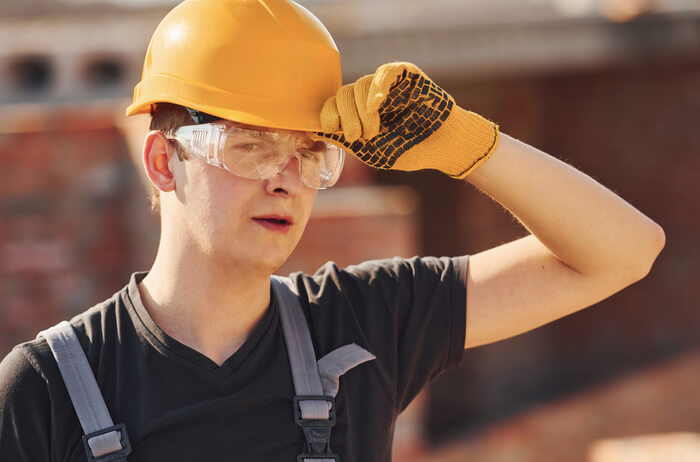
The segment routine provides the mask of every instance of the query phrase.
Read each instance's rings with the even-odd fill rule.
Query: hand
[[[489,157],[497,146],[499,135],[498,126],[478,115],[460,108],[449,94],[433,82],[415,65],[408,63],[391,63],[380,66],[373,75],[364,76],[354,83],[341,87],[336,96],[329,98],[324,105],[321,114],[322,131],[316,136],[329,140],[344,149],[352,151],[362,161],[375,168],[411,171],[423,169],[436,169],[456,178],[463,178]]]

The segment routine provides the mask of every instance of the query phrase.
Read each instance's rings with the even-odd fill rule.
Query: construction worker
[[[340,57],[329,33],[311,13],[289,0],[187,0],[169,13],[154,32],[128,114],[152,113],[151,127],[143,146],[143,167],[154,188],[162,225],[159,249],[150,272],[136,273],[116,295],[15,349],[0,364],[0,461],[226,461],[389,461],[395,419],[425,384],[460,361],[464,349],[514,336],[591,305],[646,276],[665,242],[661,227],[582,172],[501,132],[495,124],[458,106],[453,98],[411,63],[391,63],[349,85],[341,86]],[[346,155],[355,155],[373,168],[406,170],[435,169],[472,184],[507,208],[532,234],[471,256],[378,260],[340,269],[330,262],[312,275],[296,273],[287,278],[270,279],[296,246],[308,220],[317,190],[334,185]]]

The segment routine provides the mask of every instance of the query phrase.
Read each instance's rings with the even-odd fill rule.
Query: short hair
[[[185,107],[170,103],[159,103],[152,106],[151,115],[150,130],[157,130],[167,134],[172,130],[175,130],[182,126],[193,124],[192,117]],[[150,199],[151,211],[155,213],[160,211],[160,190],[151,184],[151,194]],[[170,143],[174,148],[178,159],[182,161],[190,158],[187,152],[176,140],[171,140]]]

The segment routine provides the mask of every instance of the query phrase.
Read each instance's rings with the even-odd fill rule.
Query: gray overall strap
[[[310,396],[323,396],[323,390],[308,326],[296,294],[283,278],[273,277],[272,280],[274,289],[279,301],[280,314],[285,340],[287,347],[294,386],[297,395]],[[329,407],[327,402],[310,400],[299,402],[303,418],[312,419],[329,419]]]
[[[44,337],[50,347],[81,425],[85,434],[83,438],[87,456],[89,461],[126,461],[126,456],[131,450],[125,428],[123,424],[115,426],[104,401],[84,352],[71,325],[67,321],[63,321],[57,325],[39,333],[37,337]]]
[[[353,343],[338,348],[332,351],[327,354],[317,362],[322,384],[324,395],[336,397],[338,391],[340,378],[344,373],[358,365],[377,358],[373,354]]]
[[[299,455],[298,460],[302,462],[318,461],[323,462],[338,461],[338,457],[330,451],[330,428],[335,424],[335,409],[334,398],[338,392],[339,377],[353,367],[376,358],[372,354],[355,344],[346,345],[329,353],[317,362],[307,323],[295,287],[290,279],[273,276],[272,281],[273,290],[278,300],[281,321],[289,358],[296,395],[294,399],[295,411],[295,421],[303,428],[307,441],[307,453]],[[297,405],[301,415],[297,416]]]
[[[305,450],[297,458],[297,462],[338,462],[338,456],[332,453],[330,446],[330,431],[335,422],[335,407],[333,398],[324,396],[313,347],[307,323],[291,279],[272,276],[272,286],[279,303],[279,312],[288,353],[296,396],[294,396],[294,414],[295,422],[302,427],[306,440]]]

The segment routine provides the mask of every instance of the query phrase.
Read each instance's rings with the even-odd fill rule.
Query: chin
[[[238,266],[242,266],[256,272],[262,272],[272,274],[281,266],[286,262],[293,249],[283,248],[273,245],[267,245],[262,248],[257,250],[252,246],[246,249],[241,249],[244,251],[231,256],[231,260]]]
[[[290,251],[267,255],[265,258],[261,259],[261,263],[271,274],[273,273],[286,262],[292,252]]]
[[[274,274],[284,263],[286,259],[277,258],[275,259],[254,259],[246,264],[246,268],[258,272],[262,274]]]

